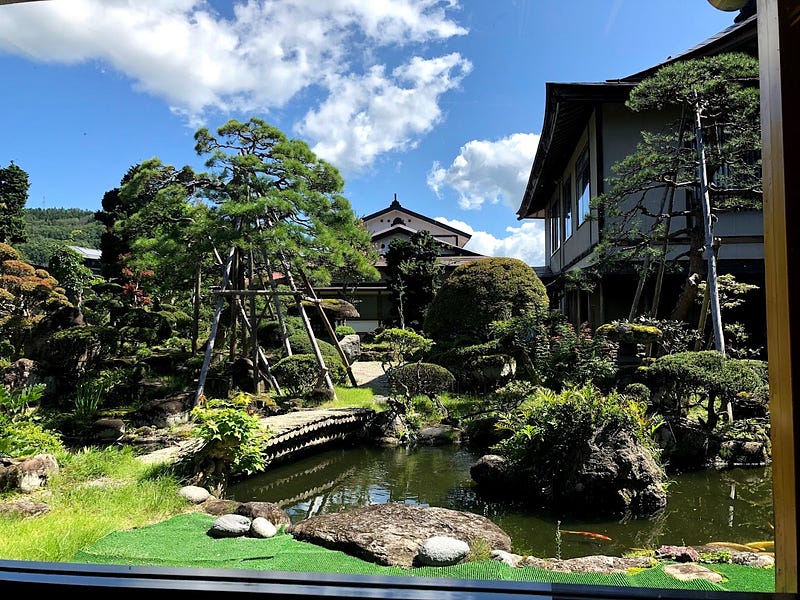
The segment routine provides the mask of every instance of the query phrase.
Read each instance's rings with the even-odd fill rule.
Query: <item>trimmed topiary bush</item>
[[[433,300],[426,314],[423,329],[426,335],[438,343],[460,340],[470,343],[487,341],[490,336],[490,324],[495,321],[508,319],[515,316],[524,314],[536,306],[547,307],[549,302],[545,288],[534,269],[519,259],[494,257],[488,257],[461,265],[447,278]]]
[[[508,383],[513,377],[516,371],[516,363],[515,358],[503,351],[497,340],[493,340],[485,343],[454,348],[430,356],[429,360],[443,366],[454,374],[459,392],[487,392],[492,391]]]
[[[311,393],[317,386],[323,374],[315,356],[311,354],[297,354],[280,359],[272,368],[272,372],[279,384],[285,392],[297,397],[304,397]],[[329,370],[332,380],[335,384],[343,381],[347,374],[346,369],[340,361],[331,357],[324,357],[325,363]]]
[[[430,398],[434,399],[444,392],[450,390],[455,382],[453,375],[442,366],[430,363],[410,363],[392,369],[389,374],[390,383],[394,389],[403,390],[408,396],[424,395]]]
[[[289,338],[290,345],[294,354],[314,354],[313,348],[310,340],[305,331],[293,333]],[[320,352],[323,357],[333,357],[339,360],[339,354],[335,347],[329,343],[317,338],[317,342]]]
[[[757,360],[755,369],[751,360],[727,358],[715,351],[706,351],[677,353],[660,357],[649,367],[642,371],[648,386],[653,392],[655,408],[671,418],[685,417],[692,407],[705,406],[705,419],[701,422],[708,431],[713,430],[729,401],[735,410],[738,399],[751,397],[763,388],[763,369]]]

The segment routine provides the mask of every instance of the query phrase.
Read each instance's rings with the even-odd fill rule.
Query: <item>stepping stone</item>
[[[663,566],[663,572],[681,581],[689,581],[693,579],[703,579],[713,583],[719,583],[723,581],[723,577],[719,574],[707,568],[695,563],[681,563],[679,564],[669,564]]]

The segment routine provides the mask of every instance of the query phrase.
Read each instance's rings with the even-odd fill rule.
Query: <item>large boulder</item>
[[[361,340],[359,334],[349,334],[344,336],[339,342],[339,344],[349,363],[351,364],[359,360],[361,356]]]
[[[652,516],[665,507],[667,499],[663,471],[650,449],[644,446],[627,429],[611,426],[606,426],[595,430],[586,442],[572,444],[566,448],[560,462],[561,467],[549,473],[552,479],[547,481],[538,480],[533,474],[496,455],[485,455],[469,469],[479,493],[492,496],[511,495],[541,503],[549,504],[551,508],[578,515],[640,517]]]
[[[563,490],[563,499],[567,505],[578,512],[589,510],[596,514],[599,507],[608,514],[638,517],[650,516],[665,508],[667,500],[663,470],[654,458],[650,450],[637,441],[629,431],[606,426],[598,431],[588,445],[588,452],[585,459],[566,481]]]
[[[420,548],[430,537],[445,536],[466,542],[471,547],[476,543],[487,546],[491,549],[511,551],[511,539],[500,527],[481,515],[441,508],[407,504],[400,502],[391,502],[360,507],[335,513],[319,515],[294,524],[287,531],[297,539],[347,553],[377,564],[407,568],[414,566]]]

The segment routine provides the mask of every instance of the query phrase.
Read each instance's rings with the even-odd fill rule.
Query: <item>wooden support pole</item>
[[[328,333],[334,344],[345,367],[351,383],[355,388],[359,385],[353,373],[352,368],[348,359],[342,348],[334,329],[326,315],[322,306],[322,301],[318,299],[312,286],[304,272],[302,277],[307,290],[312,300],[316,305],[320,316],[325,326]]]
[[[800,222],[800,147],[796,140],[800,124],[800,6],[797,0],[757,0],[757,18],[760,73],[762,140],[765,285],[767,317],[774,515],[775,519],[775,581],[777,593],[798,593],[797,561],[800,553],[798,499],[800,476],[797,452],[800,439],[800,310],[800,237],[793,230]]]

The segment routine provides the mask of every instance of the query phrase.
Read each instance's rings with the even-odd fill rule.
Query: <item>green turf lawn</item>
[[[308,543],[295,540],[291,535],[281,532],[272,538],[264,539],[246,537],[228,538],[213,538],[206,534],[216,517],[204,513],[194,512],[179,515],[157,524],[130,530],[114,532],[78,552],[72,562],[105,564],[261,570],[391,576],[406,576],[575,584],[719,591],[775,592],[774,570],[723,564],[705,565],[725,577],[723,583],[715,584],[700,579],[682,582],[663,573],[660,566],[624,575],[576,574],[555,572],[529,567],[514,568],[496,561],[471,562],[449,567],[428,567],[408,569],[382,566]]]

